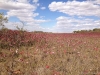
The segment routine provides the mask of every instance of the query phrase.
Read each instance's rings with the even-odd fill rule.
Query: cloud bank
[[[32,0],[32,1],[30,0],[1,0],[0,3],[0,9],[7,10],[8,10],[7,15],[6,15],[8,18],[13,17],[13,16],[18,18],[19,20],[24,22],[28,25],[33,25],[32,28],[33,26],[33,31],[35,29],[34,26],[36,27],[37,24],[37,28],[40,28],[39,24],[45,22],[49,21],[48,20],[40,19],[35,19],[36,16],[39,16],[39,13],[35,13],[36,10],[39,5],[38,0]],[[30,1],[33,3],[31,4],[30,5]],[[15,27],[11,25],[13,27],[9,27],[11,28]],[[44,9],[43,7],[42,9]]]
[[[0,0],[0,9],[3,10],[7,10],[7,15],[6,15],[9,19],[10,17],[14,17],[18,18],[21,21],[25,22],[25,24],[24,28],[28,30],[28,31],[32,31],[37,30],[51,32],[72,32],[76,30],[88,29],[99,28],[100,28],[100,0],[92,0],[78,1],[76,0],[63,2],[63,1],[56,2],[56,1],[51,2],[47,7],[44,5],[40,7],[41,11],[45,10],[44,11],[48,12],[49,13],[44,13],[44,14],[45,15],[41,15],[40,14],[41,12],[36,12],[37,9],[40,5],[39,0]],[[51,12],[53,17],[54,16],[56,15],[54,14],[57,13],[56,14],[60,13],[59,12],[63,14],[65,14],[65,16],[63,15],[58,15],[59,16],[54,19],[56,20],[48,20],[43,18],[47,18],[46,15],[50,13],[51,14]],[[18,24],[20,28],[21,26],[22,28],[22,24],[18,22],[14,23],[12,22],[10,22],[5,26],[11,29],[16,29],[14,25],[14,24]],[[55,22],[53,26],[53,27],[49,28],[51,27],[46,28],[42,27],[41,24],[46,22],[49,23],[49,21],[51,22]],[[35,18],[38,17],[39,17],[39,19]],[[54,13],[53,15],[53,13],[54,11],[56,13]],[[47,10],[49,9],[50,11]],[[41,13],[43,14],[43,13],[43,12]],[[49,16],[51,17],[51,15]],[[43,7],[44,6],[46,7]]]
[[[86,30],[96,28],[100,28],[100,5],[100,0],[90,1],[84,1],[80,2],[75,0],[74,1],[60,2],[55,2],[55,1],[50,4],[49,3],[48,9],[49,7],[50,11],[55,12],[60,12],[70,16],[72,17],[60,16],[56,19],[57,22],[55,26],[54,27],[55,30],[53,31],[60,32],[71,32],[77,30],[81,30],[88,29]],[[93,19],[87,17],[94,17],[99,18],[99,19],[96,19],[98,20],[91,18]]]
[[[100,20],[89,19],[85,18],[78,18],[78,19],[70,17],[61,16],[56,19],[57,21],[56,25],[54,27],[55,32],[61,32],[62,33],[67,32],[71,32],[77,30],[88,30],[92,29],[97,28],[99,27],[100,29]]]
[[[53,2],[49,5],[49,9],[52,11],[56,11],[64,13],[70,15],[84,16],[95,16],[100,17],[100,5],[97,4],[100,4],[100,0],[95,0],[97,1],[82,1],[84,2],[75,1],[61,2]]]

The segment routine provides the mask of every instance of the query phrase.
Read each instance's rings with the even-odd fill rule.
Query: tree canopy
[[[5,23],[7,23],[8,22],[8,18],[3,15],[5,14],[1,13],[0,14],[0,29],[5,27],[4,24]]]
[[[92,32],[100,32],[100,28],[95,28],[91,30],[84,30],[72,31],[75,33],[81,33]]]

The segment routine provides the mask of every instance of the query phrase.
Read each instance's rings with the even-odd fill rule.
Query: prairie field
[[[15,31],[10,30],[4,32],[0,31],[0,75],[100,75],[100,33],[39,33]]]

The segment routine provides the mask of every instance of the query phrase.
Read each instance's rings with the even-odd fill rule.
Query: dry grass
[[[100,75],[100,41],[100,37],[99,35],[87,36],[83,35],[83,36],[76,35],[60,34],[47,34],[46,37],[47,42],[44,44],[39,44],[39,42],[36,44],[32,46],[28,47],[23,46],[18,49],[18,52],[16,52],[17,50],[17,48],[11,48],[10,50],[4,49],[0,49],[0,75]]]

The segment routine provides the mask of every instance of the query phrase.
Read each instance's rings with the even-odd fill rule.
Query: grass
[[[39,35],[40,40],[36,41],[36,43],[31,45],[32,46],[21,46],[17,48],[18,47],[11,47],[10,50],[6,49],[0,48],[0,75],[100,75],[100,39],[100,34],[84,34],[86,33],[80,34],[61,34],[45,33],[35,34],[38,35]],[[45,38],[43,39],[45,40],[44,42],[42,38]],[[41,39],[40,37],[40,36],[42,37]]]

